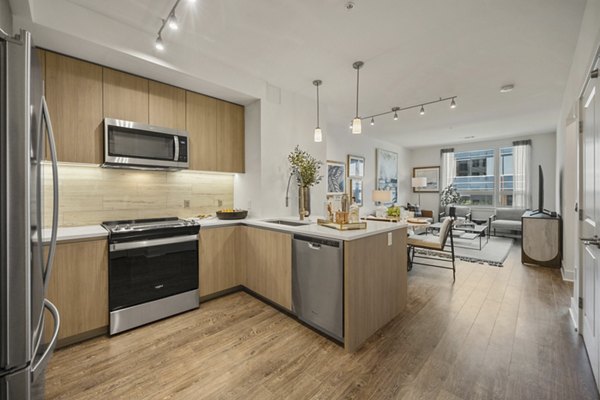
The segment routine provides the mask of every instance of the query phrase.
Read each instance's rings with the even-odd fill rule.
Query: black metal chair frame
[[[455,282],[455,255],[452,231],[453,231],[453,221],[448,229],[448,233],[442,245],[442,249],[440,250],[429,247],[410,244],[408,244],[408,271],[412,270],[413,265],[421,265],[444,269],[449,269],[453,271],[453,282]],[[415,253],[415,248],[423,249],[438,253],[446,254],[450,253],[451,257],[450,259],[442,256],[438,257],[420,255]],[[423,262],[416,262],[414,258],[429,260],[434,260],[440,262],[448,262],[452,264],[452,267]],[[450,251],[444,250],[449,236],[450,240]]]

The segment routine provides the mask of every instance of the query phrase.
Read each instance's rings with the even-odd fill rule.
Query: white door
[[[581,249],[583,273],[583,335],[588,354],[597,384],[599,383],[600,315],[600,248],[596,240],[600,234],[600,181],[600,129],[600,106],[597,73],[591,77],[587,85],[582,98],[581,118],[583,125],[582,137],[583,141],[583,174],[582,178],[583,187],[581,237],[592,241],[581,241]]]

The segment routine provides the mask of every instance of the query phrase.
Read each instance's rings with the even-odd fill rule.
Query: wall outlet
[[[388,240],[388,246],[392,246],[392,232],[389,232],[387,236]]]
[[[223,201],[220,199],[218,199],[217,202],[217,206],[220,207],[223,205]]]
[[[184,200],[183,203],[183,207],[185,208],[189,208],[190,206],[190,200]]]

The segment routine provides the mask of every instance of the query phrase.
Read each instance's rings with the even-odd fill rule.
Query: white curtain
[[[530,209],[531,205],[531,140],[524,140],[522,141],[513,142],[513,207]]]
[[[443,149],[441,152],[440,185],[440,192],[449,185],[453,183],[456,172],[456,163],[454,153],[454,149]]]

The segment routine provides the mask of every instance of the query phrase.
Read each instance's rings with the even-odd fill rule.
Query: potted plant
[[[299,199],[304,199],[304,209],[309,216],[310,212],[310,187],[320,183],[323,177],[320,173],[320,169],[323,164],[322,161],[318,160],[307,152],[300,149],[298,144],[295,148],[288,156],[288,159],[292,174],[295,174],[296,179],[299,189],[303,193],[299,193]],[[300,205],[300,209],[302,209],[302,205]]]
[[[460,201],[460,194],[452,184],[450,184],[442,190],[440,197],[440,202],[443,210],[447,205],[456,204]]]

